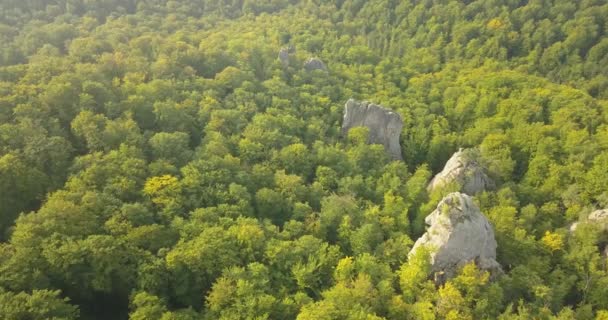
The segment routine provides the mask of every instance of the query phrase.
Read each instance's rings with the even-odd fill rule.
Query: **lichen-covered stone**
[[[382,144],[392,159],[397,160],[402,160],[401,147],[399,142],[400,136],[403,126],[403,122],[400,115],[390,110],[378,105],[366,101],[360,102],[349,98],[345,105],[342,127],[342,133],[345,137],[351,128],[363,126],[369,128],[369,133],[368,142],[374,144]]]
[[[469,195],[473,195],[479,192],[496,187],[491,178],[488,177],[484,169],[479,163],[476,158],[475,152],[471,149],[459,149],[448,161],[441,172],[432,179],[427,188],[428,191],[432,191],[450,184],[455,183],[460,186],[460,191]]]
[[[496,251],[497,245],[492,227],[489,222],[469,196],[462,193],[455,192],[449,194],[441,200],[436,209],[426,217],[425,222],[429,226],[426,233],[417,240],[409,254],[414,254],[420,247],[426,247],[430,250],[431,270],[436,281],[442,282],[454,276],[462,266],[470,262],[474,261],[480,269],[490,271],[493,276],[502,273],[501,267],[496,260]]]

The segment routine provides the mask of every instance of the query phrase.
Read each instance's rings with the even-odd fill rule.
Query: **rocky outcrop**
[[[384,145],[385,149],[394,160],[402,160],[401,149],[399,142],[400,135],[403,127],[403,122],[400,115],[390,110],[378,105],[365,101],[361,102],[350,99],[345,103],[344,116],[342,127],[342,134],[345,136],[351,128],[362,126],[369,128],[369,135],[368,142],[374,144],[380,144]]]
[[[449,194],[441,200],[437,207],[425,220],[428,227],[427,232],[417,240],[409,254],[410,256],[423,246],[430,250],[431,270],[436,281],[441,283],[455,275],[461,267],[473,260],[480,269],[489,271],[495,276],[502,273],[501,267],[496,260],[496,251],[497,245],[492,227],[489,222],[469,196],[462,193],[455,192]]]
[[[592,221],[600,224],[607,229],[605,230],[608,231],[608,209],[601,209],[603,210],[599,210],[593,211],[589,216],[587,220]]]
[[[608,209],[602,209],[594,211],[588,216],[586,220],[581,221],[572,223],[569,228],[570,233],[572,236],[581,225],[586,226],[592,226],[604,234],[602,238],[606,239],[606,237],[608,234]],[[604,266],[608,271],[608,244],[605,239],[598,244],[598,248],[604,261]]]
[[[487,175],[483,167],[476,160],[477,156],[473,149],[459,149],[448,161],[441,172],[432,179],[427,188],[428,191],[432,191],[438,188],[454,183],[460,186],[460,191],[470,195],[495,187],[494,183]]]
[[[608,233],[608,209],[604,209],[600,210],[596,210],[589,215],[587,223],[591,223],[599,227],[602,232]],[[603,259],[605,264],[605,268],[608,268],[608,245],[604,242],[600,244],[600,245],[601,253]],[[601,246],[603,246],[603,249],[601,249]]]
[[[287,67],[289,64],[289,53],[287,48],[281,48],[280,52],[279,50],[278,58],[283,66],[283,67]]]
[[[308,71],[318,70],[327,71],[327,68],[324,62],[318,58],[310,58],[304,62],[304,68]]]
[[[581,223],[591,223],[599,227],[601,231],[608,232],[608,209],[597,210],[592,212],[587,218],[586,222]],[[581,222],[575,222],[569,226],[569,231],[574,233]]]
[[[288,67],[290,62],[290,55],[295,53],[295,47],[291,46],[281,48],[278,55],[278,58],[283,66],[284,67]]]

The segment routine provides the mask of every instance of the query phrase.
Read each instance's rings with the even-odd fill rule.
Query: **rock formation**
[[[281,48],[278,55],[278,58],[283,66],[284,67],[285,67],[289,66],[290,60],[290,54],[296,53],[295,52],[295,47],[291,46]]]
[[[601,209],[603,210],[598,210],[594,211],[589,215],[588,220],[601,224],[608,232],[608,209]]]
[[[494,188],[494,182],[488,177],[483,168],[476,160],[476,156],[473,149],[459,149],[447,162],[443,170],[434,177],[428,185],[427,190],[431,191],[452,183],[457,183],[460,187],[460,191],[469,195],[473,195],[484,190]]]
[[[603,233],[608,233],[608,209],[604,209],[600,210],[596,210],[589,215],[587,223],[592,223],[598,226]],[[604,242],[600,244],[601,254],[606,264],[608,264],[608,245]],[[601,246],[604,246],[602,250]]]
[[[283,67],[287,67],[289,64],[289,53],[287,48],[281,48],[280,52],[279,50],[278,58],[283,66]]]
[[[606,235],[603,236],[605,240],[605,237],[608,232],[608,208],[593,211],[588,217],[586,221],[576,222],[571,225],[569,229],[570,233],[574,233],[580,224],[591,224],[600,229],[598,230]],[[605,262],[607,269],[608,267],[608,243],[604,240],[599,243],[598,247]]]
[[[417,240],[409,254],[410,256],[421,247],[426,247],[430,250],[431,268],[436,281],[441,283],[455,275],[461,267],[473,260],[480,269],[489,271],[495,276],[503,272],[496,259],[496,251],[497,245],[492,227],[470,196],[457,192],[449,194],[441,200],[437,207],[424,221],[429,225],[426,233]]]
[[[342,134],[345,136],[351,128],[362,126],[369,128],[369,138],[368,142],[374,144],[382,144],[393,160],[402,160],[401,149],[399,142],[400,135],[403,127],[403,122],[400,115],[390,110],[383,107],[366,101],[360,102],[350,99],[345,103],[344,117],[342,125]]]
[[[608,209],[598,210],[594,211],[587,217],[587,221],[582,223],[591,223],[595,225],[599,226],[600,230],[603,231],[608,232]],[[578,226],[581,222],[575,222],[569,226],[569,232],[575,232]]]
[[[324,62],[318,58],[310,58],[304,62],[304,68],[308,71],[318,70],[327,71],[327,68]]]

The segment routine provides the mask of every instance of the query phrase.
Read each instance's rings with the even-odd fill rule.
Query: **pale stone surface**
[[[327,68],[324,62],[318,58],[310,58],[304,63],[304,67],[307,71],[320,70],[327,71]]]
[[[342,127],[342,134],[345,136],[351,128],[363,126],[369,128],[369,143],[376,144],[382,144],[393,160],[402,160],[401,149],[399,141],[400,136],[403,126],[403,122],[400,115],[390,110],[378,105],[366,101],[360,102],[349,98],[345,105]]]
[[[430,250],[431,270],[435,276],[435,281],[442,282],[454,276],[462,266],[472,261],[476,263],[478,268],[489,271],[494,275],[502,273],[501,267],[496,260],[496,251],[497,245],[492,227],[489,222],[469,196],[462,193],[457,192],[449,194],[441,200],[437,207],[425,220],[429,226],[426,233],[417,240],[409,254],[411,256],[421,247],[426,247]]]
[[[478,163],[473,154],[473,150],[469,149],[459,149],[448,161],[441,172],[432,179],[427,188],[428,192],[452,183],[456,183],[461,186],[460,191],[470,195],[495,187],[494,183],[486,174],[483,167]]]

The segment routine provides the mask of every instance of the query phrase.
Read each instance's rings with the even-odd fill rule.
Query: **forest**
[[[608,219],[592,220],[589,214],[608,208],[608,2],[604,0],[74,0],[0,0],[0,320],[134,319],[191,320],[231,319],[364,320],[399,319],[608,320]],[[434,282],[428,253],[408,254],[427,227],[424,220],[457,185],[430,190],[428,184],[460,148],[470,148],[495,184],[472,198],[491,225],[497,241],[496,258],[504,273],[497,277],[469,262],[443,283]],[[368,143],[371,130],[360,127],[343,134],[341,130],[347,100],[371,101],[401,115],[400,159],[392,159],[380,144]],[[323,67],[308,67],[311,57]]]

